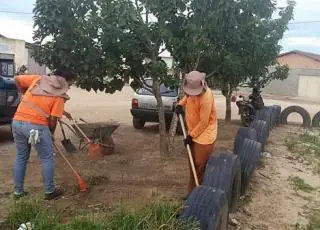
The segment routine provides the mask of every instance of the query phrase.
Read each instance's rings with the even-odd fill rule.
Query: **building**
[[[289,75],[287,79],[283,81],[279,81],[277,80],[270,83],[271,84],[264,89],[265,93],[287,96],[297,97],[301,97],[313,99],[320,99],[320,55],[301,51],[294,50],[296,51],[287,52],[279,55],[278,59],[277,59],[280,64],[283,65],[287,64],[290,69]]]
[[[9,50],[7,52],[14,54],[15,60],[14,58],[15,66],[15,73],[17,72],[19,68],[23,66],[27,67],[27,71],[25,71],[29,74],[46,74],[47,70],[46,66],[42,66],[37,63],[36,62],[31,56],[31,55],[33,44],[26,42],[23,40],[8,38],[2,35],[0,35],[0,47],[5,50]]]

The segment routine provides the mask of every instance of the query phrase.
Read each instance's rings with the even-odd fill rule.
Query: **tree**
[[[177,72],[183,75],[193,69],[207,73],[207,80],[212,88],[220,88],[226,99],[226,112],[225,121],[231,120],[231,97],[234,90],[243,82],[256,82],[258,79],[261,84],[269,83],[273,79],[283,79],[287,77],[286,68],[278,66],[274,73],[268,73],[268,66],[273,65],[280,51],[280,47],[278,43],[287,28],[287,24],[292,18],[294,5],[294,1],[288,1],[288,7],[277,9],[274,2],[269,0],[241,0],[237,1],[229,0],[200,0],[196,1],[185,1],[187,12],[176,18],[179,26],[174,23],[168,24],[168,31],[169,36],[165,39],[166,45],[177,63]],[[174,114],[170,130],[170,146],[172,146],[177,125],[177,118]],[[279,18],[274,19],[272,16],[277,10]]]
[[[122,0],[115,1],[107,0],[37,0],[34,10],[35,28],[34,38],[39,47],[33,52],[36,59],[40,64],[45,64],[51,69],[56,69],[60,67],[70,67],[80,76],[77,83],[81,88],[88,90],[102,91],[108,93],[113,93],[117,90],[121,90],[124,85],[124,76],[130,75],[134,80],[131,86],[134,88],[143,87],[154,95],[157,101],[159,111],[160,131],[160,153],[167,153],[167,139],[163,104],[160,94],[160,84],[171,82],[166,64],[159,57],[164,42],[166,21],[174,17],[177,12],[183,12],[185,5],[180,1],[172,1],[142,0],[138,1]],[[146,79],[152,78],[152,85],[148,85]]]
[[[266,70],[264,74],[263,72],[263,75],[257,75],[248,77],[247,81],[241,84],[242,87],[246,87],[253,88],[262,89],[264,88],[272,82],[270,81],[277,80],[284,80],[288,77],[289,73],[289,69],[288,65],[284,65],[282,66],[277,63],[278,64],[274,67],[270,68],[272,70]]]
[[[210,41],[215,44],[210,51],[200,59],[200,69],[208,73],[212,72],[216,72],[214,81],[220,88],[226,99],[226,121],[231,120],[231,99],[232,93],[241,83],[246,82],[251,79],[252,82],[258,78],[262,82],[271,80],[274,77],[279,77],[279,74],[284,74],[281,79],[286,77],[285,68],[277,67],[277,72],[269,74],[268,67],[275,65],[276,59],[280,52],[281,46],[278,44],[287,28],[288,22],[292,19],[295,2],[290,0],[287,7],[278,9],[275,2],[270,0],[242,0],[238,1],[228,0],[215,1],[208,5],[206,9],[213,13],[210,19],[212,26],[208,31]],[[278,18],[274,18],[274,13],[278,13]],[[198,14],[205,14],[205,9]]]

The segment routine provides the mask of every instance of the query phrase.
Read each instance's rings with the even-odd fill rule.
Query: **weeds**
[[[309,223],[307,225],[303,225],[299,224],[300,223],[295,224],[294,229],[297,230],[319,230],[320,228],[320,211],[319,209],[317,210],[313,210],[311,214],[309,215],[308,220]]]
[[[313,164],[315,173],[320,173],[320,136],[307,132],[303,134],[298,136],[292,136],[285,141],[285,143],[287,147],[290,152],[295,153],[302,157],[308,164]]]
[[[314,188],[308,184],[301,178],[297,176],[295,177],[289,177],[289,179],[294,187],[294,188],[296,191],[299,190],[306,192],[310,192],[316,189]]]
[[[16,203],[9,213],[5,227],[0,228],[1,229],[11,230],[16,229],[23,223],[31,222],[35,229],[66,230],[131,230],[135,229],[152,230],[162,229],[169,230],[194,230],[198,229],[198,223],[189,221],[182,221],[176,218],[176,217],[180,210],[176,207],[178,205],[162,202],[148,206],[139,211],[130,212],[126,212],[123,207],[119,207],[117,211],[113,215],[105,216],[101,219],[97,219],[92,216],[91,217],[78,215],[74,217],[70,223],[62,223],[61,216],[58,212],[46,210],[38,201],[21,201]]]
[[[320,228],[320,210],[318,209],[319,210],[314,210],[311,215],[310,218],[308,226],[307,225],[307,230],[319,230]]]

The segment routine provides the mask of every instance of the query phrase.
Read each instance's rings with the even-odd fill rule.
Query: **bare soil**
[[[177,136],[174,154],[170,156],[160,156],[159,150],[158,125],[149,125],[142,130],[135,130],[131,124],[131,116],[129,110],[132,92],[128,89],[110,96],[85,92],[75,88],[71,93],[72,101],[67,105],[67,109],[77,118],[83,118],[89,122],[116,121],[120,123],[120,127],[116,130],[113,136],[116,146],[115,154],[106,157],[102,160],[94,161],[88,159],[86,152],[79,152],[73,155],[68,155],[68,158],[90,184],[90,192],[86,194],[79,194],[76,190],[76,181],[72,173],[60,156],[56,155],[56,180],[57,184],[66,188],[67,192],[63,198],[53,202],[44,203],[62,210],[66,219],[78,211],[83,209],[87,212],[112,211],[121,203],[130,209],[135,209],[158,200],[180,200],[186,194],[188,175],[188,167],[187,156],[182,144],[182,137]],[[287,136],[293,132],[298,132],[300,128],[290,127],[284,127],[273,130],[267,148],[271,156],[264,159],[264,165],[255,172],[248,195],[242,199],[243,204],[238,213],[232,216],[240,223],[234,229],[259,229],[281,230],[292,229],[296,223],[303,223],[307,220],[303,213],[312,202],[319,200],[319,189],[309,194],[297,194],[292,188],[288,179],[291,176],[299,176],[315,187],[320,187],[319,175],[314,175],[311,168],[291,159],[291,155],[284,144]],[[0,182],[1,186],[0,195],[0,221],[5,219],[9,208],[13,203],[11,195],[13,186],[12,175],[12,166],[15,159],[15,146],[9,138],[9,127],[0,127]],[[27,171],[25,186],[31,197],[42,198],[43,194],[43,187],[40,164],[35,152],[32,152]],[[219,120],[219,132],[216,152],[221,151],[232,152],[234,138],[240,125],[239,120],[227,124]],[[224,113],[223,100],[218,100],[217,105],[221,119]],[[68,132],[69,136],[76,145],[79,140]],[[56,139],[61,139],[61,131],[57,130]],[[237,117],[235,109],[233,117]]]

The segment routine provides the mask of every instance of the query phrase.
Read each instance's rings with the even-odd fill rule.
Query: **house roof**
[[[308,52],[301,51],[297,50],[294,50],[292,51],[280,54],[278,57],[282,57],[290,54],[298,54],[304,56],[305,56],[314,60],[318,62],[320,62],[320,55],[318,54],[316,54]]]

